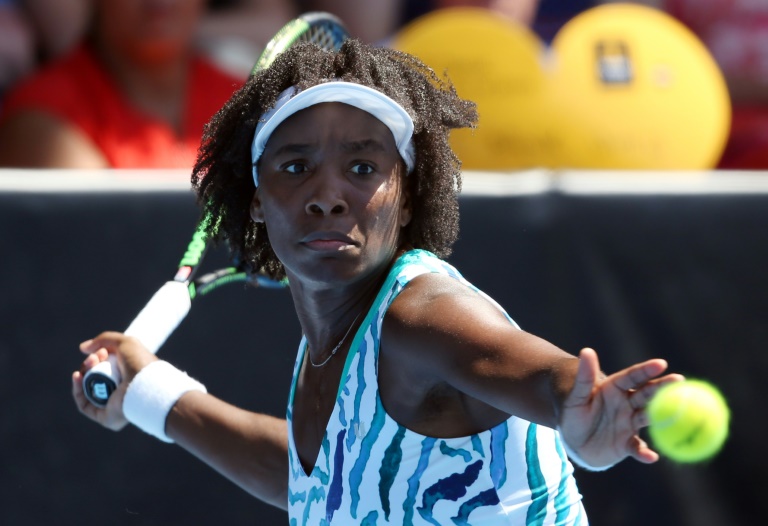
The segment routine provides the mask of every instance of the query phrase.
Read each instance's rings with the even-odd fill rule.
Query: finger
[[[99,408],[95,406],[85,397],[82,385],[83,376],[78,370],[72,374],[72,393],[77,407],[80,412],[90,419],[113,431],[117,431],[123,428],[127,425],[127,421],[122,413],[121,409],[123,401],[125,395],[126,385],[122,382],[110,397],[106,408]]]
[[[101,361],[98,354],[94,353],[89,355],[84,359],[80,369],[83,373],[97,365]]]
[[[82,385],[82,375],[78,370],[72,374],[72,394],[76,404],[76,406],[81,413],[98,422],[98,417],[95,406],[90,403],[85,396]]]
[[[100,362],[103,361],[107,360],[109,357],[109,353],[107,349],[103,347],[102,347],[96,351],[92,356],[96,356]]]
[[[108,359],[109,355],[108,351],[102,347],[93,353],[88,355],[84,360],[79,371],[83,374],[100,363]]]
[[[634,409],[644,409],[659,389],[667,384],[682,381],[686,378],[682,375],[674,373],[660,378],[656,378],[648,381],[643,387],[630,393],[629,398],[630,403]]]
[[[620,389],[626,391],[639,388],[645,385],[648,381],[657,376],[666,370],[668,365],[665,359],[653,359],[642,363],[636,364],[610,376],[615,386]]]
[[[78,371],[76,371],[72,373],[73,391],[76,387],[82,390],[82,374]]]
[[[83,404],[81,402],[86,399],[83,394],[82,381],[82,375],[79,371],[75,371],[72,375],[72,395],[76,403],[78,410],[82,411]]]
[[[79,345],[81,352],[88,354],[95,352],[101,348],[105,348],[109,350],[113,350],[117,348],[124,339],[125,337],[122,333],[111,331],[100,333],[97,337],[84,341]]]
[[[659,455],[648,446],[646,442],[636,435],[630,439],[629,446],[629,452],[632,457],[642,463],[648,464],[653,463],[659,460]]]
[[[580,360],[574,384],[568,399],[568,405],[584,405],[591,399],[596,381],[600,373],[599,363],[596,352],[592,349],[586,348],[579,353]]]

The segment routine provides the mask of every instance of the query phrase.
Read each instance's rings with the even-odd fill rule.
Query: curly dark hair
[[[450,80],[439,78],[429,67],[413,56],[396,50],[365,45],[355,40],[347,40],[338,52],[324,50],[313,44],[298,44],[279,55],[270,67],[250,77],[206,126],[199,155],[192,174],[192,183],[203,210],[203,217],[214,218],[207,223],[206,230],[211,239],[227,243],[235,259],[245,263],[249,270],[261,270],[275,278],[285,277],[284,268],[272,250],[264,224],[252,221],[248,212],[254,191],[252,176],[251,144],[260,116],[273,106],[282,91],[294,85],[300,90],[334,79],[361,84],[381,91],[404,107],[414,121],[415,169],[406,179],[412,202],[412,220],[403,230],[402,240],[410,247],[428,250],[447,258],[459,233],[458,195],[461,189],[460,162],[450,147],[448,137],[450,129],[474,127],[477,119],[476,104],[459,98]]]

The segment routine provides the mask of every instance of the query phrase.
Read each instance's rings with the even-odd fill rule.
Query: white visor
[[[415,156],[412,138],[414,126],[411,118],[402,106],[386,95],[374,89],[355,83],[339,81],[333,81],[316,85],[296,93],[296,88],[292,86],[281,93],[272,109],[263,114],[255,131],[251,151],[252,155],[254,184],[258,187],[258,178],[257,163],[263,153],[270,136],[284,120],[299,111],[320,103],[333,102],[341,102],[368,112],[387,126],[392,132],[397,149],[406,165],[408,174],[414,169]]]

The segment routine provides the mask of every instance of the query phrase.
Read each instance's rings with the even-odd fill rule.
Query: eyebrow
[[[375,151],[386,151],[385,145],[382,142],[375,139],[367,139],[359,141],[351,141],[342,143],[343,150],[350,152],[355,152],[368,150]]]
[[[343,151],[352,153],[366,151],[386,151],[386,147],[381,141],[374,139],[364,139],[357,141],[348,141],[342,142],[341,147]],[[318,146],[308,143],[290,143],[279,146],[271,155],[278,156],[284,154],[305,154],[316,150]]]

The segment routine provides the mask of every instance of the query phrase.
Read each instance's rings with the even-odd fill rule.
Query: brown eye
[[[358,163],[353,165],[351,169],[352,172],[359,175],[367,175],[371,174],[376,170],[373,166],[367,163]]]
[[[283,167],[283,171],[293,174],[299,174],[307,171],[306,165],[302,163],[297,162],[293,162],[288,164]]]

